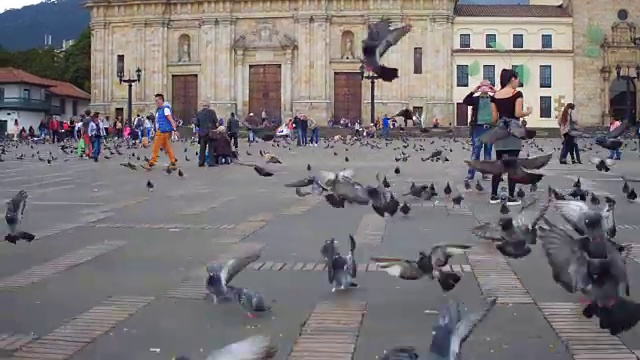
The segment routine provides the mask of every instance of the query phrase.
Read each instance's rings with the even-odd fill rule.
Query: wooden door
[[[197,75],[174,75],[172,78],[172,100],[166,99],[171,104],[174,117],[183,120],[186,124],[193,118],[198,109],[198,79]]]
[[[362,82],[360,74],[356,72],[336,72],[334,75],[334,121],[339,121],[343,118],[347,119],[351,121],[358,120],[362,120],[362,115],[361,111],[362,107]]]
[[[469,108],[466,104],[462,103],[457,103],[456,106],[456,126],[468,126],[469,122],[468,108]]]
[[[282,103],[281,82],[281,66],[277,64],[265,64],[263,65],[250,65],[249,70],[249,112],[259,118],[264,110],[269,120],[275,119],[281,121],[281,107]]]

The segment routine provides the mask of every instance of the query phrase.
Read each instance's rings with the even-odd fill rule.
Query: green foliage
[[[20,69],[41,77],[57,80],[67,81],[88,92],[89,92],[90,86],[91,30],[87,28],[74,43],[63,52],[50,48],[37,48],[15,52],[11,53],[0,49],[0,67],[12,67]]]
[[[523,86],[527,85],[531,77],[531,70],[528,66],[524,65],[513,65],[512,67],[518,76],[518,79],[522,85]]]
[[[489,47],[499,52],[506,52],[506,50],[507,50],[505,46],[498,42],[491,42],[489,45],[491,46]]]
[[[586,36],[587,44],[583,50],[583,56],[590,58],[601,58],[601,52],[600,47],[604,40],[604,31],[599,27],[589,22],[586,32]]]

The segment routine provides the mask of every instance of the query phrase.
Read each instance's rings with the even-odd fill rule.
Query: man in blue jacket
[[[472,147],[471,160],[480,160],[480,154],[484,146],[484,160],[491,160],[492,148],[492,144],[483,144],[478,140],[483,134],[491,129],[492,120],[491,99],[491,93],[495,92],[489,81],[483,80],[478,86],[463,99],[463,103],[472,108],[471,120],[469,124],[470,128],[471,143]],[[475,169],[469,167],[468,171],[467,180],[473,180],[475,175]],[[482,179],[487,181],[488,177],[483,174]]]
[[[156,117],[157,131],[154,138],[152,150],[152,156],[147,164],[142,165],[143,168],[149,171],[155,166],[160,149],[162,147],[169,158],[170,162],[169,168],[173,170],[177,169],[177,161],[171,147],[170,143],[172,134],[176,129],[176,124],[172,114],[171,105],[165,101],[163,94],[155,94],[155,101],[157,106]]]

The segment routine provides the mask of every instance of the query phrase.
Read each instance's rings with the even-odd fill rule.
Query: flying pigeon
[[[390,20],[384,19],[373,24],[369,24],[368,29],[367,37],[363,42],[363,49],[362,47],[363,57],[362,62],[365,69],[375,74],[381,79],[386,82],[390,82],[398,78],[398,69],[387,67],[381,64],[381,59],[390,48],[395,45],[405,36],[411,31],[411,25],[405,25],[391,29],[390,26]]]
[[[499,120],[497,126],[483,134],[479,139],[480,142],[484,144],[493,144],[498,141],[513,136],[520,139],[527,139],[527,132],[526,128],[521,124],[519,120],[515,119],[510,119],[504,118]]]
[[[207,266],[206,270],[208,274],[206,282],[206,287],[213,298],[214,302],[217,303],[223,302],[231,300],[235,290],[234,288],[229,286],[229,283],[243,270],[250,264],[258,260],[261,255],[261,249],[255,249],[240,257],[234,258],[228,261],[223,265],[219,263],[214,263]]]
[[[270,344],[271,339],[265,336],[255,335],[246,339],[226,346],[209,354],[206,360],[260,360],[273,359],[278,349]],[[174,360],[190,360],[190,358],[183,356],[175,357]]]

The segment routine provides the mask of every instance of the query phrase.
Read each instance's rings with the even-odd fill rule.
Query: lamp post
[[[127,84],[128,88],[127,109],[127,121],[130,127],[132,124],[132,88],[133,84],[141,82],[142,71],[138,66],[135,72],[135,78],[133,78],[129,75],[125,80],[124,75],[124,63],[122,63],[122,66],[118,65],[117,75],[120,84]]]
[[[617,80],[624,80],[626,85],[625,94],[625,122],[634,122],[635,124],[635,119],[632,119],[633,114],[632,103],[632,85],[635,89],[635,81],[640,80],[640,64],[636,65],[635,69],[635,76],[631,76],[631,67],[629,66],[626,67],[626,74],[622,74],[623,67],[619,63],[615,68]]]
[[[359,69],[362,80],[370,80],[370,101],[371,105],[370,110],[370,123],[375,125],[375,81],[380,78],[371,71],[367,71],[363,63]]]

